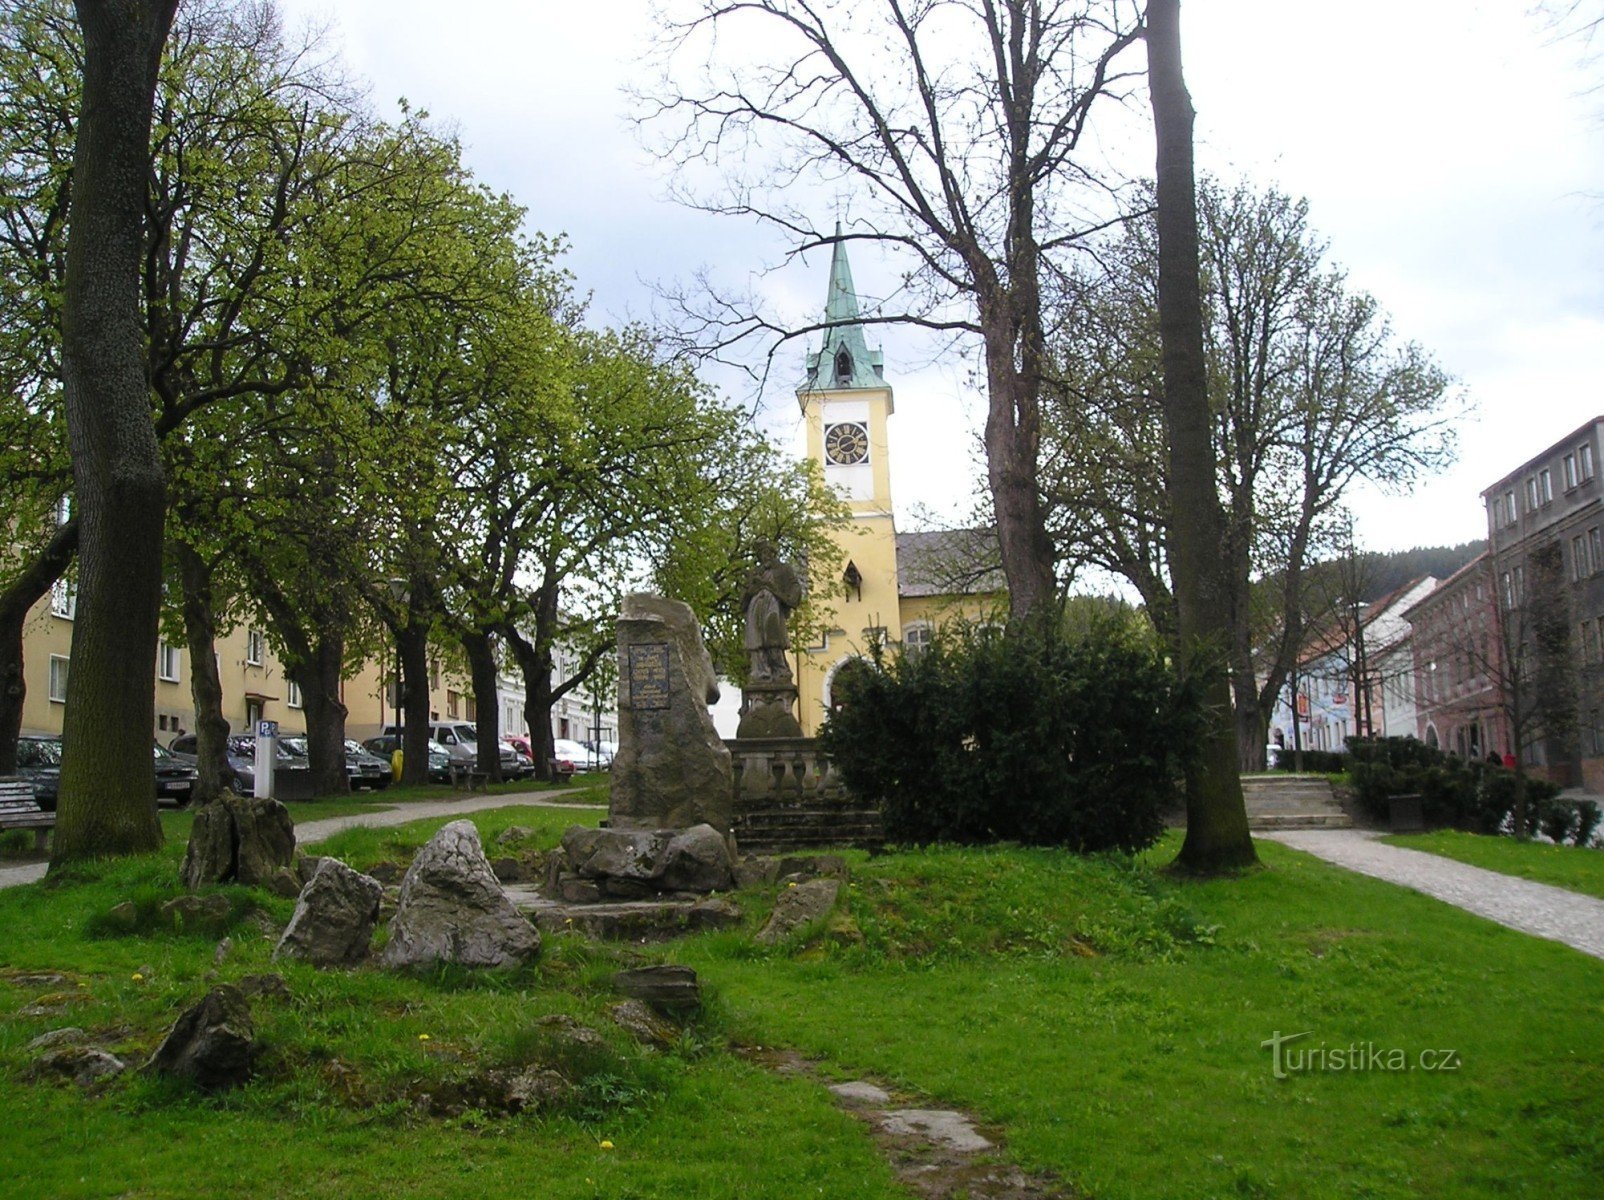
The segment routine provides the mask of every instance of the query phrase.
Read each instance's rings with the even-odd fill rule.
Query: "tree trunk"
[[[15,774],[16,752],[26,694],[23,634],[29,612],[64,573],[77,547],[78,527],[75,519],[61,526],[41,553],[23,569],[12,583],[0,596],[0,775]]]
[[[223,691],[217,667],[215,597],[212,585],[212,568],[193,547],[176,539],[173,547],[180,578],[183,616],[190,669],[190,682],[195,721],[197,778],[191,803],[204,804],[216,798],[227,788],[234,775],[227,758],[227,740],[231,728],[223,713]]]
[[[63,384],[81,536],[79,594],[72,644],[57,820],[51,864],[156,850],[163,841],[157,810],[152,746],[155,655],[159,621],[165,479],[150,410],[141,291],[144,214],[151,164],[150,127],[157,70],[177,0],[77,0],[77,14],[84,33],[83,101],[76,137],[62,316]]]
[[[430,740],[430,691],[428,681],[428,641],[427,626],[418,620],[412,620],[396,632],[402,668],[400,706],[404,722],[402,783],[423,784],[428,782],[428,744]]]
[[[554,752],[550,713],[552,703],[551,660],[549,652],[542,653],[515,629],[503,629],[504,635],[523,676],[525,684],[525,710],[528,736],[537,779],[548,780],[552,778],[551,762]]]
[[[1048,533],[1038,480],[1040,430],[1039,313],[1035,338],[1016,335],[1013,307],[1000,297],[981,301],[981,321],[984,329],[988,382],[988,414],[984,435],[989,480],[1003,570],[1009,591],[1011,620],[1016,624],[1053,613],[1057,596],[1052,541]],[[1015,364],[1016,346],[1024,341],[1023,353],[1036,358],[1035,369],[1026,375]],[[1015,280],[1016,292],[1024,284]]]
[[[1187,774],[1187,833],[1176,865],[1190,872],[1217,873],[1254,865],[1257,860],[1248,826],[1238,771],[1237,738],[1231,722],[1231,696],[1224,660],[1229,644],[1228,602],[1220,562],[1222,523],[1210,426],[1198,260],[1198,235],[1192,147],[1193,110],[1182,73],[1178,0],[1150,0],[1147,36],[1150,92],[1155,125],[1160,328],[1163,364],[1165,424],[1169,445],[1170,562],[1177,604],[1183,669],[1207,671],[1204,696],[1211,718],[1198,758]]]
[[[299,660],[290,673],[300,688],[306,725],[313,794],[319,797],[349,794],[350,789],[344,747],[347,707],[339,697],[344,655],[344,640],[337,635],[322,635],[308,655]]]
[[[488,634],[480,631],[462,633],[460,639],[469,661],[476,713],[477,745],[477,768],[487,773],[492,780],[501,780],[499,705],[497,690],[497,667],[493,643]]]

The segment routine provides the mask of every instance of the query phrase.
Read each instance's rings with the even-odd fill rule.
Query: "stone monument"
[[[685,603],[638,592],[625,598],[617,626],[619,662],[619,750],[611,770],[609,826],[621,830],[678,830],[705,823],[724,835],[730,831],[733,800],[733,776],[730,753],[720,738],[707,708],[720,696],[717,679],[692,610]]]
[[[802,737],[803,732],[793,710],[798,694],[789,659],[788,617],[802,601],[802,586],[794,568],[780,560],[775,545],[762,539],[755,546],[757,560],[747,579],[743,593],[744,615],[744,645],[749,659],[748,680],[744,689],[737,739]]]

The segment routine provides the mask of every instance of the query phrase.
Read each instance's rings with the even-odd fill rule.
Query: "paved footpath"
[[[351,827],[388,827],[431,818],[460,816],[471,812],[510,806],[528,806],[560,809],[593,810],[607,806],[567,802],[555,798],[570,794],[564,790],[472,796],[456,799],[408,803],[381,810],[303,822],[296,825],[297,846],[311,845]],[[0,888],[12,887],[40,880],[46,875],[47,863],[0,868]]]
[[[1592,956],[1604,959],[1604,901],[1571,891],[1464,864],[1445,857],[1383,843],[1375,831],[1351,830],[1291,830],[1256,833],[1257,837],[1276,841],[1356,872],[1407,887],[1513,929],[1563,943]]]

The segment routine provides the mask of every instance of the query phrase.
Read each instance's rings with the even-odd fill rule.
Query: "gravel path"
[[[438,817],[454,817],[477,811],[510,806],[527,806],[562,809],[593,810],[607,806],[567,802],[552,798],[564,796],[567,792],[545,790],[540,792],[475,795],[455,799],[404,804],[381,810],[303,822],[296,825],[297,846],[311,845],[351,827],[387,827]],[[37,863],[0,868],[0,889],[38,881],[46,876],[47,864]]]
[[[1604,959],[1604,900],[1464,864],[1445,857],[1382,843],[1377,832],[1357,830],[1291,830],[1255,834],[1305,852],[1345,868],[1407,887],[1513,929],[1563,943],[1592,956]]]

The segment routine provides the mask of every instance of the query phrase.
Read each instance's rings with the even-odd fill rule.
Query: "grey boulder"
[[[533,958],[540,949],[540,935],[534,926],[512,905],[487,861],[474,825],[461,819],[447,824],[420,850],[403,879],[397,909],[380,962],[387,968],[407,968],[451,962],[470,967],[511,967]]]
[[[665,849],[660,885],[666,890],[704,892],[732,890],[734,883],[734,865],[728,839],[709,824],[701,824],[675,834]]]
[[[838,901],[842,885],[838,878],[820,878],[805,882],[788,885],[781,890],[768,921],[755,938],[760,945],[775,945],[799,930],[822,920],[830,914]]]
[[[189,1080],[202,1090],[218,1091],[245,1083],[250,1076],[256,1051],[249,1001],[237,987],[223,984],[181,1015],[144,1070]]]
[[[292,865],[295,847],[294,824],[285,806],[275,800],[225,795],[201,807],[195,816],[182,870],[183,884],[191,890],[209,884],[231,882],[249,885],[267,884],[279,868]]]
[[[335,859],[325,858],[299,895],[294,912],[274,952],[274,958],[287,957],[300,959],[318,966],[350,966],[365,960],[378,918],[383,886],[376,880]]]

